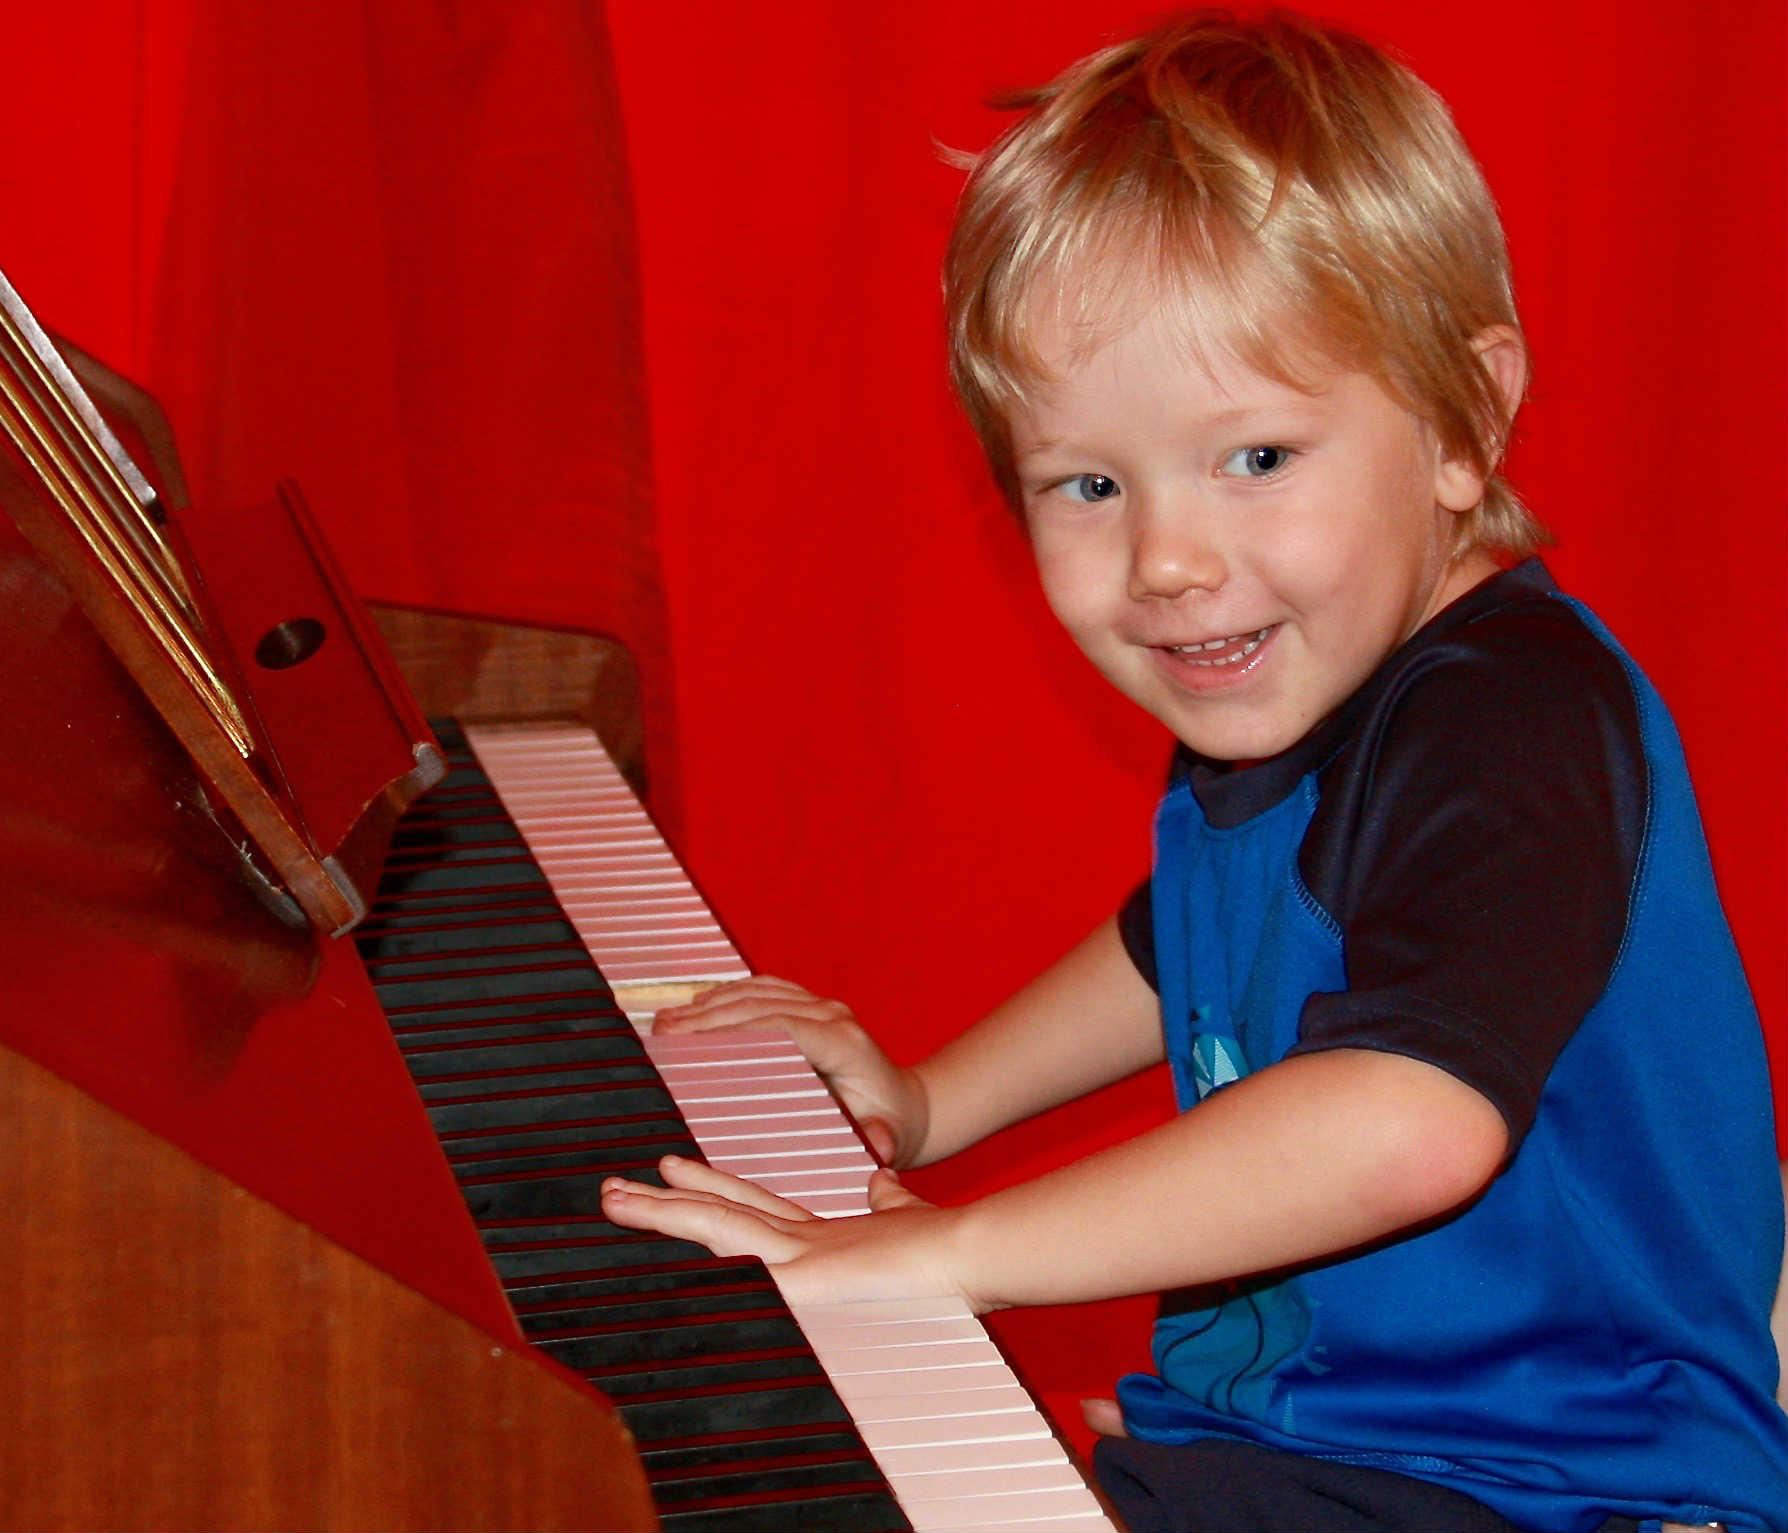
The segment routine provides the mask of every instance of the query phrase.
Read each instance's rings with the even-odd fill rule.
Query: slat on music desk
[[[951,1301],[912,1301],[791,1307],[802,1331],[916,1530],[1042,1533],[1111,1533],[1111,1525],[1035,1406],[967,1307]],[[748,972],[589,731],[555,726],[472,726],[465,730],[474,751],[604,974],[621,988],[734,977]],[[752,1177],[817,1214],[836,1216],[866,1212],[865,1185],[875,1163],[818,1078],[784,1032],[764,1028],[747,1034],[646,1037],[645,1048],[709,1163]],[[628,862],[610,857],[602,826],[619,827],[628,840]],[[636,901],[628,879],[634,868],[646,879],[644,896]],[[661,930],[650,910],[676,912]]]

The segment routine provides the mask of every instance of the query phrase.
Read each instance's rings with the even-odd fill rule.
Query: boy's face
[[[1338,708],[1391,652],[1437,611],[1496,570],[1481,549],[1451,561],[1455,514],[1478,503],[1484,484],[1469,467],[1443,458],[1432,432],[1365,373],[1319,372],[1315,392],[1304,392],[1220,354],[1197,361],[1172,327],[1151,315],[1083,359],[1046,333],[1042,350],[1058,382],[1013,422],[1016,468],[1042,584],[1053,610],[1100,672],[1196,752],[1221,760],[1259,760],[1289,748]]]

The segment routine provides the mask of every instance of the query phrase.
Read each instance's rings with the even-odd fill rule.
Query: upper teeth
[[[1233,654],[1214,660],[1195,659],[1190,663],[1210,667],[1237,663],[1251,655],[1271,632],[1270,626],[1251,634],[1231,636],[1209,640],[1196,644],[1170,646],[1173,652],[1189,657],[1204,651],[1216,650],[1239,644],[1244,646]]]

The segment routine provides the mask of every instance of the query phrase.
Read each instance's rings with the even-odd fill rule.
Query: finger
[[[704,1194],[738,1204],[776,1218],[804,1221],[813,1217],[808,1211],[748,1180],[700,1162],[676,1156],[665,1156],[659,1163],[659,1169],[669,1187],[679,1190]]]
[[[872,1212],[882,1212],[899,1208],[932,1206],[916,1194],[907,1189],[893,1170],[883,1167],[872,1174],[867,1189],[869,1206]]]
[[[718,1204],[728,1204],[735,1201],[711,1192],[662,1186],[621,1177],[610,1177],[603,1182],[601,1192],[606,1197],[608,1193],[615,1192],[648,1201],[670,1202],[680,1200]]]
[[[790,1027],[806,1024],[835,1022],[849,1017],[849,1010],[840,1002],[824,999],[796,989],[787,991],[755,990],[736,992],[711,1001],[706,998],[684,1007],[663,1009],[656,1014],[653,1031],[668,1034],[774,1022]]]
[[[710,985],[684,1002],[661,1008],[662,1013],[674,1017],[699,1015],[715,1007],[743,997],[756,996],[774,997],[778,996],[797,997],[812,995],[805,988],[774,976],[752,975],[739,979]]]
[[[884,1119],[877,1117],[869,1117],[859,1120],[858,1125],[871,1151],[884,1166],[892,1165],[897,1158],[898,1140],[893,1127]]]
[[[1080,1403],[1083,1420],[1098,1435],[1111,1437],[1125,1437],[1129,1435],[1123,1421],[1120,1408],[1114,1398],[1084,1399]]]
[[[787,1262],[804,1250],[801,1241],[758,1212],[727,1201],[696,1196],[654,1196],[663,1190],[617,1181],[603,1188],[601,1203],[604,1216],[617,1226],[651,1231],[704,1246],[720,1257],[752,1255],[769,1262]]]

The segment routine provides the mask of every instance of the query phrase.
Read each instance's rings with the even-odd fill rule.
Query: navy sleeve
[[[1468,626],[1431,647],[1373,704],[1372,716],[1319,776],[1320,801],[1299,856],[1305,883],[1342,928],[1348,989],[1308,1000],[1295,1053],[1357,1046],[1400,1053],[1433,1063],[1476,1088],[1499,1107],[1517,1144],[1531,1122],[1550,1066],[1607,984],[1620,949],[1644,821],[1646,771],[1633,693],[1622,664],[1561,601],[1537,599]]]
[[[1119,933],[1126,951],[1139,972],[1152,989],[1159,990],[1158,975],[1153,933],[1151,883],[1146,877],[1129,896],[1117,915]]]

